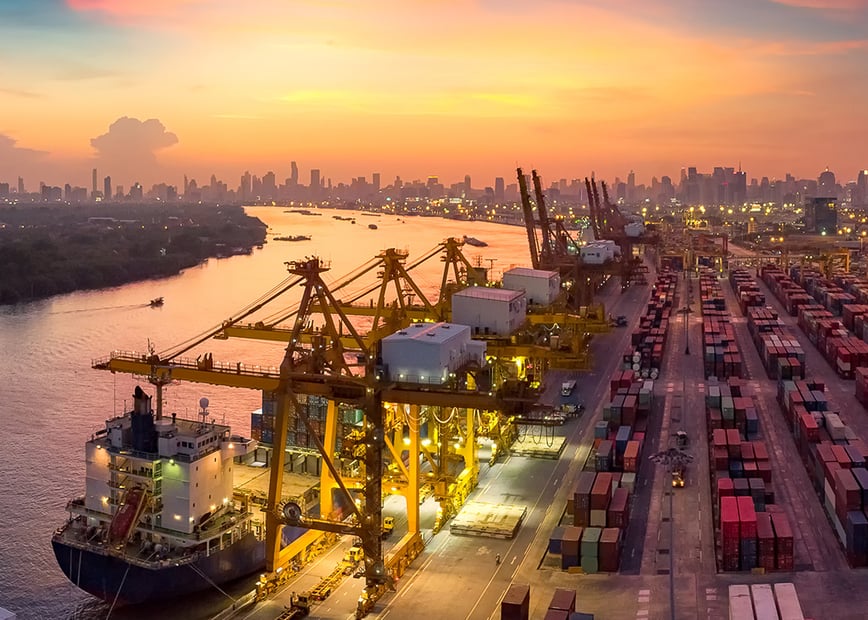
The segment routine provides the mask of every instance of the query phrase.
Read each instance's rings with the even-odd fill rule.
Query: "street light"
[[[670,448],[666,450],[658,452],[648,457],[654,464],[665,465],[669,476],[669,480],[667,486],[669,494],[669,578],[670,600],[670,612],[672,620],[676,620],[675,603],[674,566],[674,522],[673,499],[674,492],[671,486],[672,474],[677,466],[683,468],[694,459],[691,455],[677,448]],[[665,484],[668,481],[664,479]]]

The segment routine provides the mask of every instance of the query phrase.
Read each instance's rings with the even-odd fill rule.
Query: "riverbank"
[[[222,258],[237,254],[248,254],[266,240],[266,226],[260,219],[247,215],[241,206],[187,205],[111,205],[17,205],[0,207],[0,263],[5,267],[0,273],[0,306],[41,299],[64,293],[110,287],[153,278],[172,276],[209,258]]]

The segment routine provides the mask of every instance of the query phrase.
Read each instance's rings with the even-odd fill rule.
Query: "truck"
[[[571,395],[576,386],[576,380],[569,380],[562,383],[561,392],[562,396],[566,397]]]
[[[683,488],[685,485],[685,465],[678,464],[672,467],[672,487],[677,488]]]
[[[290,604],[284,607],[284,611],[278,616],[276,620],[296,620],[307,617],[310,612],[310,597],[305,593],[297,595],[294,592],[290,600]]]
[[[383,518],[382,535],[383,539],[390,537],[392,535],[394,528],[394,517],[387,516]]]
[[[345,554],[343,561],[349,564],[355,564],[359,562],[363,557],[363,551],[362,547],[357,545],[353,545]]]

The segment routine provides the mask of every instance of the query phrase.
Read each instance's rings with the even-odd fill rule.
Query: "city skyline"
[[[261,204],[274,201],[278,203],[311,203],[329,201],[387,204],[391,201],[457,199],[460,203],[490,205],[514,203],[520,200],[518,183],[501,176],[474,185],[471,174],[451,183],[433,175],[424,179],[402,179],[396,176],[393,182],[384,181],[381,171],[355,177],[349,182],[331,179],[318,168],[305,169],[309,183],[304,182],[297,161],[290,161],[290,176],[277,175],[273,170],[261,175],[245,171],[236,186],[212,174],[206,183],[184,175],[182,185],[160,182],[147,187],[136,181],[127,187],[108,176],[101,176],[97,168],[91,169],[90,187],[68,183],[56,186],[40,182],[37,192],[20,176],[12,183],[5,181],[0,167],[0,201],[9,203],[60,202],[72,203],[134,201],[169,201]],[[638,182],[632,169],[625,178],[595,179],[608,185],[609,197],[621,205],[668,205],[674,201],[688,205],[800,204],[817,197],[834,199],[855,208],[868,208],[868,169],[860,169],[853,181],[837,177],[834,170],[825,169],[814,178],[798,178],[788,172],[780,179],[748,175],[747,171],[731,166],[714,166],[710,172],[691,166],[680,169],[680,175],[653,176],[650,184]],[[543,190],[553,202],[587,203],[586,177],[541,177]],[[524,169],[527,186],[531,187],[531,174]]]
[[[739,0],[722,4],[672,0],[649,0],[640,4],[619,0],[546,0],[536,3],[453,0],[435,5],[419,2],[328,3],[261,1],[255,11],[239,12],[229,0],[165,0],[143,3],[126,0],[32,0],[0,5],[0,52],[8,59],[0,79],[0,104],[6,112],[0,128],[0,156],[6,178],[36,178],[55,185],[80,177],[84,186],[94,166],[127,184],[180,183],[181,176],[234,179],[245,170],[279,170],[291,161],[314,161],[328,178],[347,180],[362,174],[356,162],[408,179],[504,176],[522,162],[556,178],[625,176],[630,169],[640,171],[642,183],[693,166],[709,170],[723,160],[774,178],[812,178],[827,167],[846,177],[868,166],[868,127],[859,114],[868,104],[868,0]]]

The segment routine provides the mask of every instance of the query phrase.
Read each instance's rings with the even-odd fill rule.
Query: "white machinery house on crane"
[[[561,293],[561,278],[557,271],[536,269],[521,267],[515,267],[503,273],[503,288],[512,290],[523,291],[526,295],[528,305],[552,305]]]
[[[482,341],[472,340],[470,327],[462,324],[442,323],[416,323],[383,339],[381,353],[388,377],[391,381],[430,384],[443,384],[448,382],[451,375],[461,368],[472,362],[481,368],[485,363],[486,344]]]
[[[452,295],[452,322],[470,326],[474,335],[488,335],[507,336],[517,331],[526,322],[527,306],[526,294],[522,291],[482,287],[469,287]]]

